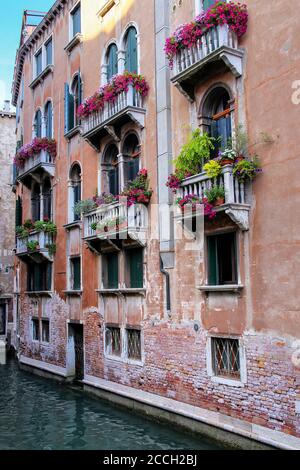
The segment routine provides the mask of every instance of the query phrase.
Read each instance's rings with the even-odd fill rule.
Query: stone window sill
[[[245,386],[245,385],[242,381],[237,379],[238,380],[222,377],[218,376],[214,376],[212,377],[211,378],[212,382],[217,383],[221,385],[225,385],[240,388],[244,388]]]
[[[235,285],[224,285],[212,286],[208,285],[198,286],[198,289],[201,291],[209,293],[210,292],[222,293],[223,292],[240,292],[245,287],[242,285],[239,284]]]
[[[65,294],[69,296],[81,296],[83,292],[82,290],[67,290],[63,291],[64,293]]]
[[[32,296],[47,296],[51,297],[52,295],[52,291],[25,291],[25,295]]]
[[[78,134],[82,135],[81,134],[82,130],[80,125],[76,125],[73,129],[69,130],[65,135],[64,133],[64,137],[69,141]]]
[[[82,42],[83,36],[81,33],[77,33],[64,48],[68,55],[70,55],[71,51],[79,44]]]
[[[28,86],[32,89],[36,88],[38,85],[40,83],[45,79],[48,74],[53,73],[54,69],[54,67],[53,65],[49,65],[31,82],[32,83]]]
[[[119,289],[100,289],[95,291],[102,295],[140,295],[144,296],[146,294],[146,290],[145,288],[135,289],[125,288],[121,288]]]

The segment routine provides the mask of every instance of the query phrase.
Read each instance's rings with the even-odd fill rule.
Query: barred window
[[[40,341],[39,321],[38,319],[32,319],[32,337],[34,341]]]
[[[107,327],[106,330],[106,353],[111,356],[115,356],[120,357],[121,355],[121,332],[120,328],[116,327]]]
[[[49,320],[43,319],[41,323],[42,327],[42,342],[47,343],[51,342],[50,341],[50,325]]]
[[[238,339],[220,338],[212,338],[212,359],[213,369],[216,376],[235,379],[241,379],[240,368],[240,362],[239,341]]]
[[[128,329],[126,330],[127,334],[127,354],[129,359],[136,360],[140,361],[142,357],[141,352],[141,332],[140,330],[132,329]]]

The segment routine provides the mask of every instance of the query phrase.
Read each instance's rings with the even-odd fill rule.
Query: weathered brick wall
[[[91,313],[86,316],[85,328],[86,374],[102,378],[214,411],[218,411],[225,414],[300,437],[300,421],[295,409],[300,370],[296,368],[292,361],[293,349],[292,342],[268,336],[247,334],[243,339],[246,350],[247,366],[247,384],[242,388],[214,383],[208,376],[206,365],[206,332],[201,329],[197,334],[194,330],[194,322],[175,323],[164,321],[147,321],[144,326],[144,338],[145,360],[144,366],[137,366],[104,358],[104,331],[103,318],[97,313]]]

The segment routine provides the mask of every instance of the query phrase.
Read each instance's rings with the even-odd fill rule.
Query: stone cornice
[[[28,38],[23,45],[21,45],[17,52],[16,57],[12,90],[12,104],[16,107],[21,83],[22,78],[23,68],[24,63],[27,52],[31,50],[35,44],[40,38],[47,29],[52,22],[60,13],[69,0],[56,0],[54,4],[37,27],[36,27],[32,33]]]

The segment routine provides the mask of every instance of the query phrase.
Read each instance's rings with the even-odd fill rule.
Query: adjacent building
[[[57,0],[38,26],[29,31],[25,17],[16,61],[12,100],[17,109],[17,155],[16,216],[15,309],[18,325],[20,365],[66,379],[82,380],[86,388],[129,397],[159,407],[171,406],[187,416],[190,404],[197,408],[197,419],[279,446],[296,446],[300,439],[298,350],[300,326],[297,262],[299,255],[298,172],[300,158],[295,129],[299,108],[292,100],[293,82],[298,80],[300,40],[296,16],[296,0],[274,4],[247,0],[248,26],[243,8],[241,22],[233,29],[229,23],[204,24],[200,32],[192,21],[200,14],[207,13],[214,2],[206,0],[106,0]],[[199,165],[199,171],[187,172],[176,182],[177,197],[166,183],[174,170],[174,160],[197,128],[196,136],[207,135],[217,139],[211,151],[212,159],[231,142],[243,141],[243,157],[258,154],[263,171],[252,181],[237,172],[238,157],[223,163],[214,176]],[[188,215],[173,204],[178,197],[188,203],[195,197],[201,202],[213,185],[223,188],[223,197],[205,218],[192,208]],[[169,61],[164,50],[165,42],[180,24],[188,24],[169,43]],[[189,148],[186,158],[194,158],[196,153]]]
[[[0,340],[8,341],[9,346],[14,339],[12,335],[13,329],[13,296],[14,288],[13,284],[14,276],[14,255],[13,250],[15,247],[15,222],[14,218],[15,200],[12,190],[13,180],[14,176],[12,172],[12,160],[15,153],[16,141],[15,137],[16,119],[15,113],[10,108],[10,102],[6,101],[2,110],[0,110],[0,162],[1,166],[0,177]]]

